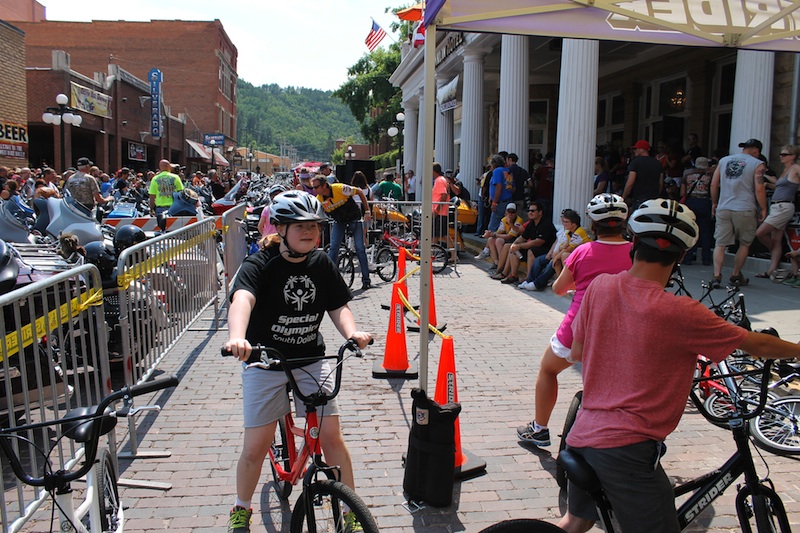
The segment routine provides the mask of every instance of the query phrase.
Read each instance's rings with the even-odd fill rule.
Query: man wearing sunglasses
[[[365,248],[362,218],[369,222],[370,215],[367,198],[360,188],[341,183],[330,184],[323,175],[317,175],[310,179],[313,190],[328,216],[334,220],[330,234],[330,246],[329,257],[333,260],[334,264],[338,264],[338,254],[347,229],[353,237],[356,252],[362,275],[362,290],[370,289],[369,268]],[[361,200],[360,207],[353,198],[357,194]]]

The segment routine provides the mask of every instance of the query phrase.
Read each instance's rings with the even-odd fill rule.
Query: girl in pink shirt
[[[552,287],[555,294],[564,295],[570,290],[575,290],[572,302],[561,325],[551,339],[543,355],[535,388],[535,417],[533,422],[516,428],[519,439],[538,446],[549,446],[551,442],[547,425],[558,396],[558,374],[573,364],[569,356],[573,338],[571,325],[580,307],[584,293],[593,279],[603,273],[613,274],[630,269],[632,261],[630,253],[631,245],[622,235],[628,212],[626,204],[617,194],[601,194],[594,197],[587,207],[587,213],[592,222],[591,229],[597,240],[579,246],[568,257],[564,268]]]

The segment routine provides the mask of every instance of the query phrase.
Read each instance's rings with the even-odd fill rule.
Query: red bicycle
[[[393,280],[397,272],[397,254],[403,249],[409,252],[414,260],[418,260],[418,253],[421,244],[418,235],[413,232],[408,232],[398,235],[392,233],[390,224],[385,224],[379,241],[373,244],[367,254],[371,264],[371,270],[375,271],[382,280],[388,282]],[[442,272],[447,266],[450,260],[450,254],[446,247],[439,243],[432,243],[431,248],[431,263],[433,273],[437,274]]]
[[[330,356],[290,360],[293,364],[288,365],[284,356],[274,348],[256,345],[247,362],[248,366],[269,370],[282,369],[288,378],[287,395],[289,390],[306,406],[306,428],[296,426],[290,410],[278,423],[274,440],[268,454],[273,477],[280,498],[287,501],[294,485],[303,479],[303,491],[296,503],[292,513],[290,531],[294,533],[323,531],[344,533],[350,530],[344,515],[349,508],[366,533],[377,533],[378,527],[367,506],[351,488],[340,481],[339,466],[329,466],[323,461],[320,440],[320,419],[316,411],[338,395],[341,384],[341,370],[346,351],[358,357],[363,356],[355,341],[350,339],[340,347],[336,356]],[[318,385],[317,391],[307,395],[301,393],[292,372],[292,365],[312,363],[324,359],[336,359],[333,371],[334,389],[329,394],[322,387],[332,376],[325,376]],[[223,356],[232,355],[223,348]]]

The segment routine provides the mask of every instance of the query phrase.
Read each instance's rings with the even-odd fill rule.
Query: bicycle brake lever
[[[139,412],[146,411],[151,411],[160,412],[162,408],[160,405],[151,405],[147,406],[143,406],[134,408],[124,407],[114,412],[114,416],[118,418],[123,418],[127,417],[136,416]]]

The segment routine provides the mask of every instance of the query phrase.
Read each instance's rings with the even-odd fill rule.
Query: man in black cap
[[[767,214],[766,194],[764,173],[767,167],[760,157],[763,144],[757,139],[750,139],[738,145],[742,148],[742,153],[723,157],[719,162],[713,176],[711,184],[712,216],[716,216],[715,237],[716,242],[713,257],[714,271],[712,279],[712,286],[719,287],[721,283],[725,249],[738,240],[739,246],[734,259],[734,264],[730,282],[739,286],[748,285],[749,279],[740,274],[749,253],[749,249],[754,239],[758,223],[764,220]]]
[[[97,180],[88,173],[94,162],[85,157],[80,157],[77,162],[77,172],[70,176],[64,186],[64,190],[69,192],[74,199],[89,208],[93,208],[96,204],[103,204],[109,201],[113,201],[113,196],[103,197]]]

